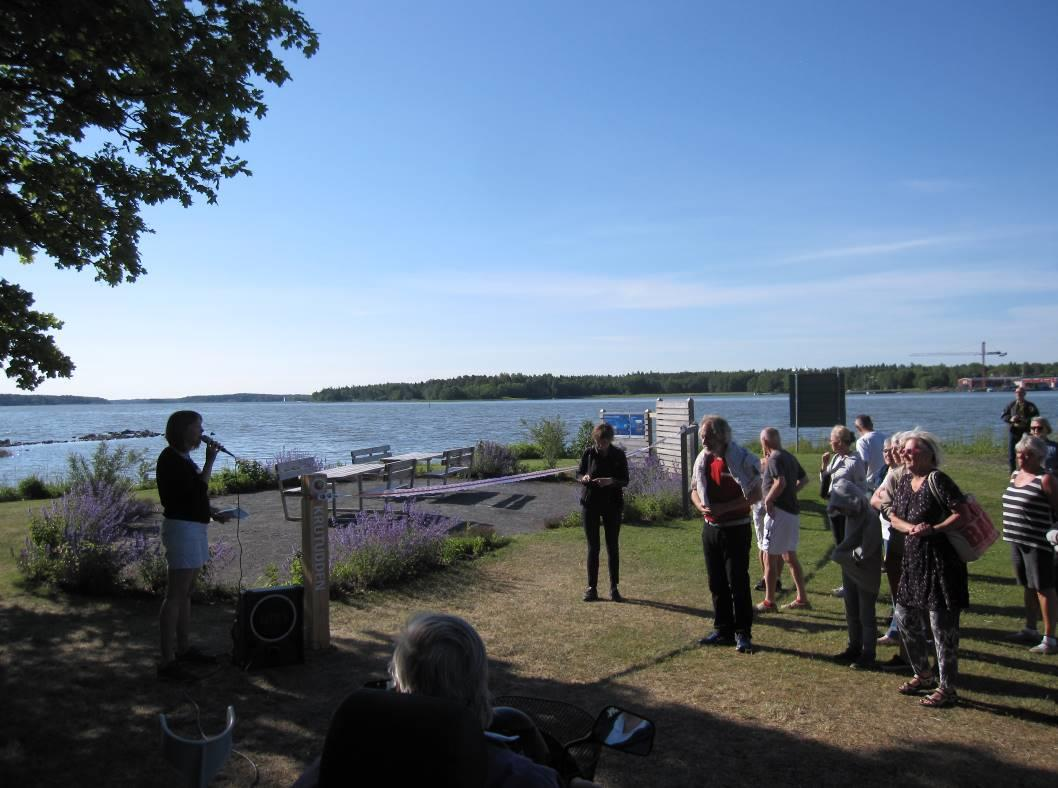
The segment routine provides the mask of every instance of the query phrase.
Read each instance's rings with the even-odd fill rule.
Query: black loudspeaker
[[[303,586],[283,586],[281,587],[245,590],[240,594],[233,634],[233,663],[245,669],[304,663],[304,641]]]

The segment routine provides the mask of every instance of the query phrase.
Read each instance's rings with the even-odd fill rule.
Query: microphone
[[[213,448],[219,452],[222,452],[236,459],[239,459],[218,441],[209,435],[203,433],[201,436],[201,441],[208,447]]]

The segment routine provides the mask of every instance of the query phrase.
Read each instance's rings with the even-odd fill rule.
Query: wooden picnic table
[[[382,462],[387,464],[391,462],[413,460],[418,463],[419,462],[425,461],[428,473],[430,470],[432,460],[443,457],[443,452],[417,451],[419,452],[409,452],[391,456],[382,459]]]
[[[333,481],[338,483],[349,482],[353,482],[365,476],[381,473],[386,466],[381,462],[368,462],[345,465],[324,469],[320,472],[326,475],[329,481]]]

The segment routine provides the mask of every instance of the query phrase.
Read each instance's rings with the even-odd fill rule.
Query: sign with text
[[[330,646],[329,615],[329,507],[332,493],[325,474],[312,474],[301,477],[302,487],[302,560],[304,583],[304,603],[306,638],[310,648],[321,649]]]

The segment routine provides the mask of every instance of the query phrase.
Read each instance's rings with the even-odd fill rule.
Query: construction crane
[[[1008,355],[1006,351],[988,351],[986,347],[986,342],[982,340],[979,354],[981,359],[982,369],[982,387],[987,389],[987,380],[988,378],[986,356],[995,356],[1004,357]],[[936,356],[964,356],[968,355],[977,356],[979,352],[952,351],[954,352],[942,352],[916,353],[910,354],[915,357]],[[971,379],[970,390],[973,391],[973,384]]]

